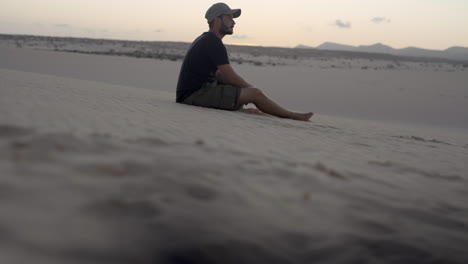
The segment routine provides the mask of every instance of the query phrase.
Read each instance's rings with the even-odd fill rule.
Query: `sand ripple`
[[[204,144],[171,144],[157,138],[129,140],[92,135],[81,136],[65,133],[48,134],[17,126],[0,125],[0,138],[2,175],[0,179],[0,243],[2,247],[2,262],[17,263],[30,259],[52,263],[324,263],[456,263],[465,263],[468,258],[464,247],[468,242],[468,209],[465,203],[451,203],[438,198],[438,191],[427,196],[417,194],[412,180],[395,182],[391,186],[378,177],[336,168],[326,162],[311,163],[269,158],[209,147]],[[412,175],[426,177],[429,181],[458,192],[458,187],[452,183],[464,183],[465,179],[460,175],[441,175],[393,162],[370,161],[368,166],[389,171],[390,175]],[[189,153],[193,159],[180,164],[174,155],[180,157],[181,153]],[[212,161],[213,154],[229,162]]]

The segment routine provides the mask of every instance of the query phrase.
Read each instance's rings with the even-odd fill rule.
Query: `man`
[[[211,6],[207,11],[205,17],[209,25],[209,31],[204,33],[193,42],[186,55],[182,65],[178,81],[176,102],[192,105],[227,110],[240,110],[244,104],[252,103],[259,109],[248,109],[247,112],[261,114],[262,112],[284,118],[307,121],[312,117],[313,113],[300,113],[288,111],[277,104],[270,99],[259,89],[250,84],[237,74],[231,66],[228,57],[227,52],[222,40],[225,35],[232,35],[235,23],[233,19],[239,17],[241,13],[241,9],[232,9],[224,3],[218,3]]]

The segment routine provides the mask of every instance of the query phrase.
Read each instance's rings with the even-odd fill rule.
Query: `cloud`
[[[377,24],[384,23],[390,23],[391,21],[391,20],[385,17],[375,17],[371,19],[372,22]]]
[[[163,32],[163,30],[161,29],[157,29],[155,30],[154,31],[154,32],[159,33]]]
[[[345,22],[339,19],[337,19],[333,24],[333,25],[338,27],[340,28],[344,28],[346,29],[351,28],[351,23],[349,22]]]
[[[68,24],[56,24],[53,26],[57,27],[64,28],[71,28],[72,26]]]
[[[233,35],[232,38],[237,39],[247,39],[250,38],[246,35]]]

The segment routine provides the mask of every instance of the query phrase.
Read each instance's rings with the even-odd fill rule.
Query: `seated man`
[[[277,104],[270,99],[259,89],[248,83],[235,72],[231,66],[228,58],[227,51],[222,41],[224,36],[233,34],[233,29],[235,24],[234,19],[240,16],[242,10],[238,9],[232,9],[227,5],[223,3],[216,3],[207,10],[205,17],[209,25],[209,31],[204,33],[193,42],[184,59],[181,69],[178,81],[176,102],[197,106],[228,110],[240,110],[244,104],[253,103],[258,109],[251,110],[248,112],[257,113],[263,112],[279,117],[307,121],[312,117],[313,113],[300,113],[288,111]]]

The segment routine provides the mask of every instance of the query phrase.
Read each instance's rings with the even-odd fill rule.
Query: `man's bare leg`
[[[260,89],[256,88],[241,88],[240,97],[239,95],[238,103],[241,105],[252,103],[260,110],[265,113],[279,117],[305,121],[309,120],[313,114],[312,112],[306,113],[302,113],[292,112],[285,109],[280,106],[266,96]]]

